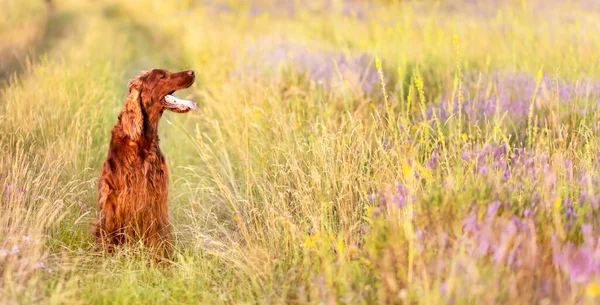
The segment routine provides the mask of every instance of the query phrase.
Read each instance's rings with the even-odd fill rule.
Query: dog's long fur
[[[99,244],[110,251],[115,246],[139,239],[158,256],[168,258],[172,251],[172,230],[168,215],[167,197],[168,191],[168,171],[165,158],[159,147],[158,124],[164,110],[168,109],[179,112],[187,112],[176,109],[170,109],[162,102],[164,97],[174,91],[189,87],[195,80],[193,71],[184,71],[177,73],[171,73],[164,70],[153,69],[129,81],[129,93],[117,123],[113,129],[107,158],[103,166],[99,182],[98,200],[100,208],[100,217],[95,226],[95,236]]]

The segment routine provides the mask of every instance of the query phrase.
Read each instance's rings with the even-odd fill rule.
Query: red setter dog
[[[102,169],[99,185],[98,199],[100,208],[100,219],[95,225],[95,235],[98,242],[105,248],[111,250],[114,246],[141,239],[145,245],[160,257],[169,258],[172,252],[171,227],[168,217],[167,195],[168,189],[168,170],[164,155],[160,149],[157,131],[160,118],[165,110],[183,113],[197,109],[196,105],[190,101],[179,99],[171,95],[174,91],[187,88],[194,83],[195,76],[192,70],[173,73],[159,69],[153,69],[129,81],[129,94],[117,123],[112,130],[112,136],[107,157]]]

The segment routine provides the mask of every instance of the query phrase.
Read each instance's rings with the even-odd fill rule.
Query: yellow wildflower
[[[595,297],[600,296],[600,284],[599,284],[596,282],[592,282],[586,286],[585,291],[586,296],[591,297]]]

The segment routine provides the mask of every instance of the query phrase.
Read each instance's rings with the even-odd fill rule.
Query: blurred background
[[[0,303],[9,304],[221,304],[595,304],[600,302],[599,187],[600,123],[600,2],[592,0],[464,0],[448,1],[270,0],[258,1],[190,0],[156,1],[0,0]],[[125,101],[127,80],[150,68],[195,69],[197,83],[176,95],[196,101],[201,111],[184,115],[165,112],[160,125],[161,146],[170,167],[170,213],[176,232],[176,258],[166,268],[149,264],[141,245],[110,255],[92,252],[91,224],[98,214],[96,198],[97,179],[107,151],[110,134]]]

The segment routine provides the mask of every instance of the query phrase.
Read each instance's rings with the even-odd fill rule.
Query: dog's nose
[[[195,76],[195,72],[192,70],[188,70],[187,73],[189,76],[194,77]]]

